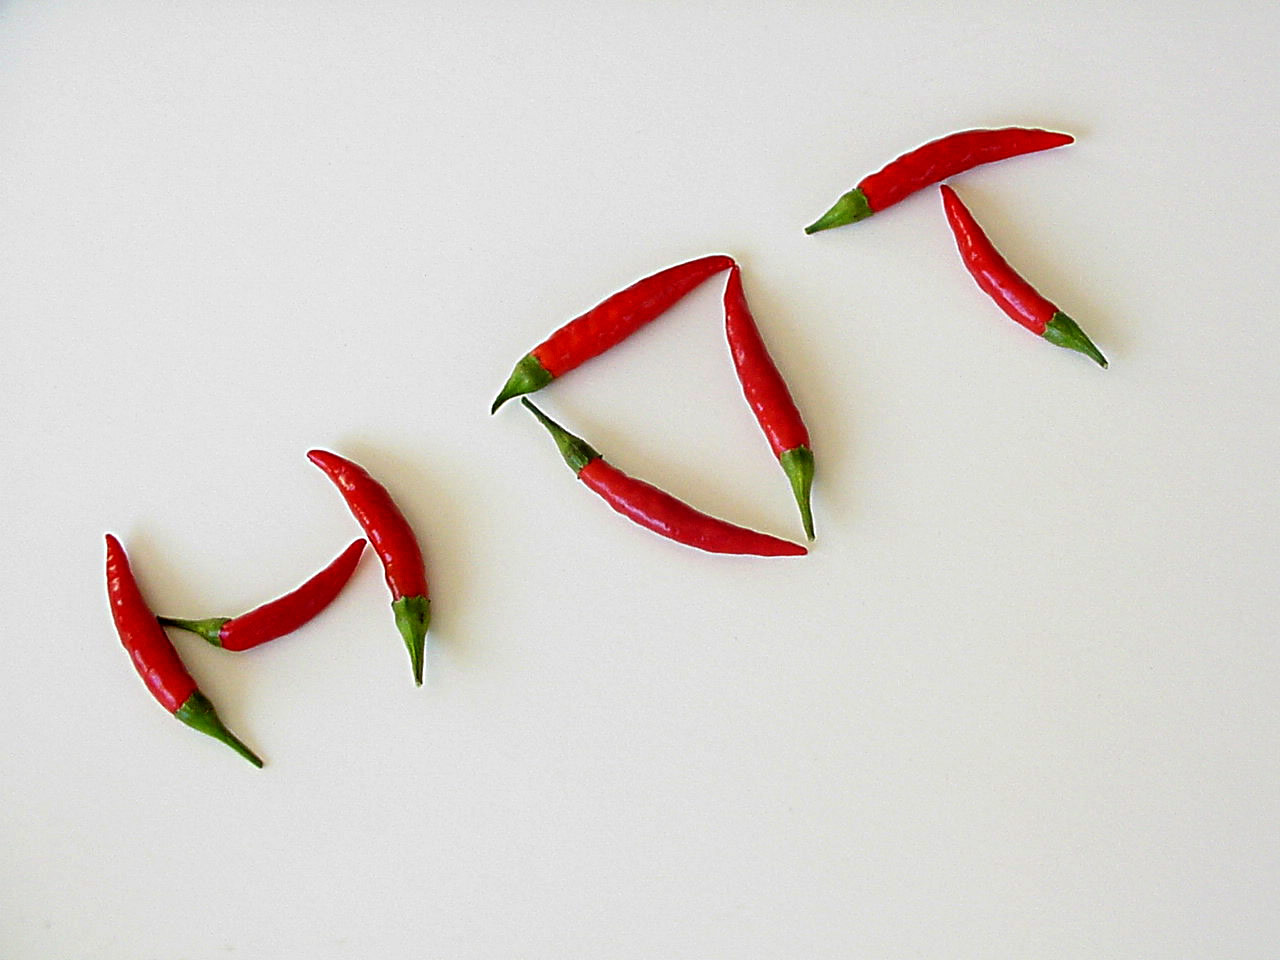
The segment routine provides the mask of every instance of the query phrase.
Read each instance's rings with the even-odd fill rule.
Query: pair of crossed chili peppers
[[[155,616],[143,596],[121,542],[108,533],[106,571],[108,596],[117,632],[147,688],[161,705],[185,724],[224,743],[259,768],[263,761],[222,724],[212,703],[200,691],[165,632],[164,625],[194,632],[216,647],[242,652],[294,631],[324,610],[338,595],[354,573],[367,543],[358,538],[325,568],[292,591],[245,614],[230,618],[185,619]],[[425,565],[417,538],[387,490],[358,464],[327,451],[313,450],[307,456],[334,481],[383,564],[396,624],[408,648],[416,684],[422,685],[426,636],[430,610]]]
[[[565,325],[520,360],[491,408],[493,413],[509,399],[537,391],[574,368],[608,350],[657,317],[705,280],[728,269],[724,303],[727,341],[745,397],[791,484],[808,538],[814,537],[810,500],[814,465],[808,432],[785,383],[769,355],[746,302],[739,266],[728,256],[713,255],[665,269],[631,285]],[[297,629],[330,604],[353,574],[366,544],[357,540],[328,566],[292,592],[239,617],[196,620],[155,617],[143,598],[120,541],[107,535],[107,591],[118,632],[150,692],[167,710],[185,723],[225,743],[259,767],[263,762],[224,726],[183,665],[162,626],[185,628],[226,649],[246,650]],[[806,547],[709,517],[665,492],[609,466],[594,449],[521,398],[551,434],[567,464],[583,482],[622,515],[670,539],[711,552],[768,556],[804,556]],[[845,194],[805,232],[812,233],[866,219],[919,190],[978,165],[1072,143],[1072,136],[1037,129],[1006,128],[954,133],[904,154]],[[421,686],[430,607],[424,565],[417,538],[385,488],[356,463],[318,449],[308,455],[336,484],[383,562],[395,619],[410,654],[415,680]],[[1108,362],[1074,321],[1036,291],[1008,265],[951,188],[941,185],[944,209],[964,263],[978,284],[1010,317],[1056,345],[1082,352],[1105,368]]]

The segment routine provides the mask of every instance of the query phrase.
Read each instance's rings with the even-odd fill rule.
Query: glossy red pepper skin
[[[798,556],[808,553],[803,546],[728,523],[703,513],[652,485],[627,475],[609,464],[582,439],[568,433],[524,398],[524,403],[553,436],[566,462],[580,479],[616,511],[636,523],[672,540],[712,553],[766,556]]]
[[[733,266],[734,261],[729,256],[713,255],[673,266],[638,281],[566,324],[522,358],[492,406],[493,413],[509,399],[541,389],[555,379],[614,346],[662,314],[705,280]]]
[[[291,592],[237,617],[229,618],[187,619],[159,617],[161,623],[195,632],[213,645],[232,651],[248,650],[295,631],[319,614],[336,598],[353,574],[366,546],[365,539],[357,539],[326,567]]]
[[[324,471],[339,489],[353,515],[364,530],[384,566],[385,578],[393,600],[392,606],[398,627],[409,651],[415,682],[422,685],[425,655],[425,638],[429,626],[430,608],[425,565],[419,543],[411,527],[385,487],[359,465],[328,451],[313,450],[308,453],[309,459]]]
[[[586,464],[578,478],[616,511],[636,523],[672,540],[712,553],[766,556],[799,556],[808,551],[802,546],[728,523],[700,512],[669,494],[614,467],[600,457]]]
[[[256,766],[261,767],[263,762],[221,723],[212,705],[200,692],[142,595],[132,571],[125,551],[117,538],[109,533],[106,537],[106,574],[108,598],[117,632],[138,673],[153,696],[166,710],[188,725],[225,743]]]
[[[724,295],[726,336],[737,374],[746,399],[774,453],[790,480],[807,537],[813,540],[814,532],[810,501],[814,464],[808,431],[785,382],[769,354],[748,305],[743,287],[740,269],[736,264],[730,272]]]
[[[895,159],[881,170],[864,178],[817,221],[804,229],[809,234],[858,221],[897,203],[912,193],[977,166],[1024,154],[1046,150],[1072,143],[1074,138],[1067,134],[1031,128],[1011,128],[969,130],[951,134],[925,144]]]
[[[108,595],[114,621],[121,640],[144,683],[155,698],[169,713],[175,713],[197,689],[197,685],[186,669],[172,644],[147,606],[134,577],[125,551],[117,538],[110,534],[106,536],[107,556],[106,570]]]
[[[940,188],[947,219],[955,238],[962,261],[981,289],[988,294],[1007,315],[1036,334],[1060,346],[1083,353],[1105,368],[1108,362],[1075,322],[1040,294],[1005,261],[969,211],[949,186],[943,184]]]

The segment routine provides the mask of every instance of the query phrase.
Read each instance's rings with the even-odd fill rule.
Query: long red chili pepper
[[[1037,129],[1012,127],[1008,128],[970,130],[951,134],[925,144],[895,159],[881,170],[866,177],[853,189],[845,194],[820,218],[804,230],[808,234],[856,222],[897,203],[912,193],[974,167],[1019,155],[1053,148],[1074,142],[1070,135]]]
[[[950,187],[942,184],[941,189],[945,211],[963,262],[982,290],[987,293],[1008,316],[1055,345],[1081,352],[1105,368],[1108,362],[1074,320],[1041,295],[1004,260],[968,210]]]
[[[520,360],[492,406],[493,413],[509,399],[541,389],[553,380],[612,347],[663,313],[702,282],[733,265],[732,257],[712,255],[668,268],[643,279],[616,293],[584,314],[564,325]]]
[[[397,626],[409,651],[415,682],[420,686],[423,681],[425,640],[430,618],[430,606],[425,568],[420,546],[410,525],[385,488],[358,464],[327,451],[311,450],[307,456],[330,477],[344,497],[352,513],[365,532],[384,566],[385,578],[393,600],[392,606]]]
[[[638,524],[672,540],[713,553],[771,556],[794,556],[807,554],[806,547],[734,525],[702,513],[658,488],[623,473],[603,460],[600,455],[583,440],[569,433],[545,415],[526,398],[521,401],[551,433],[565,461],[581,480],[615,510]]]
[[[746,301],[739,268],[736,264],[730,272],[724,295],[726,334],[734,364],[746,399],[790,482],[801,513],[804,529],[810,541],[815,537],[811,508],[811,489],[814,471],[814,461],[807,429],[784,381],[768,352]]]
[[[366,545],[365,539],[357,539],[326,567],[291,592],[237,617],[227,618],[186,619],[159,617],[160,623],[194,632],[213,645],[232,651],[244,651],[295,631],[324,610],[338,595],[354,573]]]
[[[106,538],[107,555],[106,568],[108,598],[118,634],[147,688],[161,705],[185,724],[226,744],[257,767],[262,767],[262,761],[223,725],[210,701],[200,692],[156,618],[147,605],[132,573],[126,553],[117,538],[109,534]]]

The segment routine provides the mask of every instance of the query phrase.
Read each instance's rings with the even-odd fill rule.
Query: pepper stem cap
[[[219,718],[213,705],[204,695],[197,690],[191,694],[174,715],[185,724],[225,744],[258,768],[263,767],[263,761],[241,741],[225,727]]]
[[[1107,360],[1072,318],[1061,312],[1056,312],[1047,325],[1043,337],[1056,345],[1083,353],[1104,368],[1108,366]]]
[[[197,634],[214,646],[221,647],[221,629],[231,618],[184,619],[159,616],[157,620],[163,625],[183,629]]]
[[[410,656],[415,683],[419,686],[423,685],[426,639],[426,635],[430,620],[430,600],[425,596],[420,595],[399,598],[392,605],[397,627],[404,640]]]
[[[577,476],[592,461],[599,458],[600,454],[582,439],[570,433],[544,414],[528,399],[522,399],[523,405],[527,407],[550,433],[555,441],[566,463]]]
[[[868,217],[874,213],[866,196],[861,189],[854,188],[840,197],[833,206],[816,221],[804,229],[805,233],[810,235],[820,231],[853,223]]]
[[[814,459],[811,450],[804,444],[783,452],[779,459],[781,465],[790,481],[794,495],[800,511],[805,532],[808,539],[812,541],[815,537],[811,506],[811,490],[814,472]]]
[[[534,354],[527,354],[518,362],[509,378],[491,407],[491,414],[495,413],[508,399],[539,390],[549,384],[554,378]]]

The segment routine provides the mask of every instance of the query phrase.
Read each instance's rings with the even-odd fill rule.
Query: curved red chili
[[[1074,320],[1041,295],[1004,260],[968,210],[949,186],[942,185],[940,189],[948,222],[955,237],[962,260],[980,288],[990,296],[1008,316],[1056,345],[1081,352],[1105,368],[1108,362]]]
[[[132,573],[126,553],[117,538],[109,534],[106,538],[106,573],[108,597],[117,632],[137,671],[154,698],[168,711],[189,726],[226,744],[257,767],[262,767],[262,761],[222,724],[211,702],[200,692],[156,618],[147,605]]]
[[[526,398],[523,403],[551,433],[565,461],[581,480],[615,510],[640,525],[670,539],[708,552],[765,556],[796,556],[808,553],[803,546],[728,523],[703,513],[650,484],[627,475],[606,462],[583,440],[569,433],[545,415]]]
[[[195,632],[211,644],[233,651],[244,651],[295,631],[320,613],[335,599],[354,573],[366,545],[365,539],[357,539],[326,567],[291,592],[234,618],[186,619],[159,617],[159,623]]]
[[[1074,138],[1067,134],[1031,128],[1011,128],[969,130],[951,134],[925,144],[895,159],[881,170],[866,177],[853,189],[845,194],[820,218],[804,230],[808,234],[856,222],[897,203],[912,193],[977,166],[1028,153],[1041,151],[1072,143]]]
[[[728,256],[712,255],[670,267],[634,283],[563,326],[519,361],[491,408],[493,413],[510,398],[538,390],[565,373],[614,346],[662,314],[693,289],[712,276],[732,266],[734,261]]]
[[[808,432],[786,384],[768,352],[746,301],[739,268],[736,264],[730,272],[724,295],[725,322],[728,344],[745,397],[791,484],[808,538],[815,538],[811,508],[811,491],[814,469],[814,461]]]
[[[386,582],[393,598],[392,607],[398,628],[409,651],[415,682],[420,686],[423,681],[425,640],[430,618],[430,606],[424,561],[418,541],[408,522],[385,488],[358,464],[327,451],[313,450],[308,453],[309,459],[323,470],[336,485],[383,563]]]

